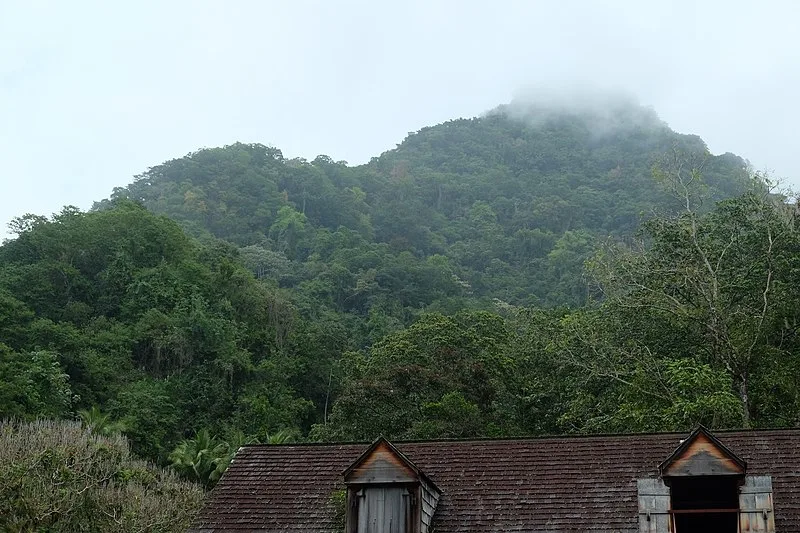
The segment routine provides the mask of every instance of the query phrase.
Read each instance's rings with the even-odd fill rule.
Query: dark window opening
[[[738,533],[738,516],[739,504],[738,487],[740,479],[735,477],[700,476],[702,477],[674,478],[671,482],[671,506],[676,533]]]

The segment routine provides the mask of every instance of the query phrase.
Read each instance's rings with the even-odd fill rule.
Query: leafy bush
[[[40,420],[32,422],[0,421],[0,528],[4,531],[82,531],[161,532],[186,530],[202,502],[203,492],[198,486],[179,480],[176,475],[132,456],[126,439],[119,435],[103,436],[86,431],[78,422]]]

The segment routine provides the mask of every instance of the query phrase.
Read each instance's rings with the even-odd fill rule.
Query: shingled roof
[[[434,518],[434,528],[438,533],[520,531],[601,532],[638,533],[637,479],[659,477],[658,467],[684,440],[687,434],[638,434],[547,438],[456,441],[395,442],[394,446],[440,487],[442,494]],[[243,447],[211,495],[192,531],[207,533],[223,531],[318,532],[342,531],[340,500],[335,496],[345,489],[342,474],[370,444],[358,444],[257,445]],[[776,531],[800,533],[800,429],[785,430],[715,432],[717,439],[746,463],[748,475],[772,475]]]

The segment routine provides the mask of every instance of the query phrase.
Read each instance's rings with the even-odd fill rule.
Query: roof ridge
[[[440,442],[444,443],[497,442],[525,441],[554,440],[579,440],[601,438],[608,438],[662,436],[688,437],[693,432],[690,430],[685,432],[679,431],[647,432],[619,433],[587,433],[555,434],[516,436],[494,437],[446,438],[429,439],[389,440],[393,445],[404,444],[435,443]],[[244,448],[251,447],[327,447],[360,445],[369,446],[375,441],[335,441],[333,442],[303,442],[270,444],[256,443],[243,445]],[[726,429],[710,430],[714,435],[725,434],[756,434],[779,433],[800,433],[800,427],[792,427],[788,428],[774,428]]]

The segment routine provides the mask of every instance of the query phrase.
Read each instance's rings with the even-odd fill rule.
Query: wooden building
[[[195,524],[194,533],[252,532],[441,533],[477,532],[711,533],[800,532],[800,430],[722,431],[714,434],[701,427],[689,434],[643,434],[456,441],[389,442],[382,438],[370,444],[255,445],[243,447],[213,492]]]

